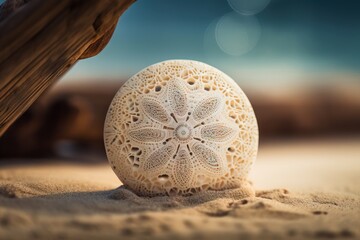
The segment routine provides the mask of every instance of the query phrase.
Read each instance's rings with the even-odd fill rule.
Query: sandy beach
[[[360,184],[360,139],[343,140],[279,141],[261,146],[259,156],[251,174],[251,180],[256,192],[256,197],[242,189],[237,189],[199,194],[188,197],[166,197],[142,198],[125,189],[107,164],[82,164],[56,159],[51,163],[46,163],[16,160],[2,162],[0,168],[0,239],[170,239],[216,239],[220,237],[227,239],[360,239]]]

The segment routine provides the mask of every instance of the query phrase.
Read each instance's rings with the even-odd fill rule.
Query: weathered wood
[[[9,126],[48,88],[54,83],[74,64],[80,59],[93,56],[100,52],[106,45],[110,39],[120,16],[135,0],[36,0],[31,0],[0,22],[0,137]]]

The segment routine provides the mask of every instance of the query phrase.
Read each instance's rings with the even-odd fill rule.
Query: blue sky
[[[148,65],[168,59],[192,59],[202,61],[217,67],[236,79],[243,78],[245,82],[257,81],[261,84],[265,81],[290,81],[287,76],[302,76],[307,74],[341,72],[358,74],[360,70],[360,1],[353,0],[228,0],[240,5],[247,1],[256,2],[266,2],[262,11],[253,15],[243,15],[232,8],[227,0],[138,0],[122,16],[112,39],[104,51],[94,58],[83,60],[73,67],[65,77],[64,81],[75,81],[79,79],[121,79],[129,77]],[[246,51],[239,54],[236,50],[242,50],[245,46]],[[269,80],[265,77],[269,75],[274,76]]]

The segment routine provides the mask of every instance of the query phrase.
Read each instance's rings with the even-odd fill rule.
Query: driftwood
[[[104,48],[110,39],[120,15],[136,0],[27,0],[7,0],[0,8],[0,137],[15,120],[47,89],[51,86],[75,64],[78,60],[96,55]]]

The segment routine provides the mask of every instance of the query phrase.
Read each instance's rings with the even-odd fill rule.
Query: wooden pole
[[[9,127],[40,95],[60,78],[80,59],[96,55],[104,48],[110,39],[119,17],[135,0],[31,0],[12,13],[6,18],[0,22],[0,137]]]

